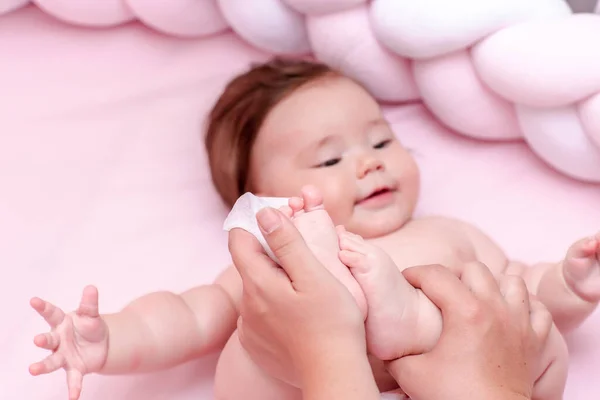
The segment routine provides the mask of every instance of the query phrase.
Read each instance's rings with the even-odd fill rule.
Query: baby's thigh
[[[236,331],[230,338],[223,350],[218,361],[215,378],[215,399],[220,400],[301,400],[301,393],[298,389],[272,377],[255,364],[241,345]]]

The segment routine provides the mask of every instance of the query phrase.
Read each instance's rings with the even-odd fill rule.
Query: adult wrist
[[[477,385],[477,380],[467,387],[464,387],[460,390],[452,395],[447,394],[449,399],[456,395],[454,400],[461,400],[467,398],[491,400],[531,400],[531,397],[505,389],[486,384]],[[386,370],[400,385],[399,378],[401,375],[398,370],[401,364],[401,359],[396,359],[385,363]]]
[[[295,366],[300,372],[304,369],[308,370],[312,370],[316,364],[321,365],[327,365],[333,362],[343,362],[350,359],[367,359],[366,354],[366,345],[363,337],[329,337],[307,343],[296,348],[296,354],[292,355]]]
[[[531,397],[526,396],[521,394],[509,393],[505,393],[503,394],[499,394],[495,396],[489,397],[490,400],[531,400]]]
[[[380,400],[379,391],[375,382],[364,346],[348,345],[337,343],[319,354],[314,356],[310,363],[308,356],[299,370],[304,399],[313,400],[322,400],[336,398],[359,398],[363,400]]]
[[[497,388],[496,390],[488,388],[480,388],[478,398],[484,398],[487,400],[531,400],[531,398],[523,394],[514,392],[510,390]]]

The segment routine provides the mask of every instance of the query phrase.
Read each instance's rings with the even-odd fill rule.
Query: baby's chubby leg
[[[350,270],[352,274],[361,287],[367,300],[368,308],[366,327],[368,349],[370,353],[384,361],[391,360],[410,354],[419,354],[430,350],[440,337],[442,326],[441,314],[435,305],[420,291],[411,286],[405,279],[393,261],[386,252],[374,245],[367,242],[361,237],[347,231],[342,227],[338,227],[340,251],[339,258]]]
[[[345,231],[342,227],[338,227],[340,246],[340,258],[349,268],[365,294],[368,305],[368,314],[366,322],[368,352],[385,361],[411,354],[419,354],[431,350],[440,338],[442,327],[442,320],[440,311],[421,291],[414,288],[408,283],[390,257],[381,249],[367,242],[359,236]],[[553,323],[539,362],[533,400],[561,400],[566,382],[568,363],[568,350],[563,338]]]

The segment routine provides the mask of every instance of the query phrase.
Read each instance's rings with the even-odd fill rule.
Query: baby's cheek
[[[346,194],[340,191],[336,193],[327,193],[323,191],[324,195],[324,205],[335,225],[346,225],[352,216],[354,203],[354,195]]]
[[[418,187],[420,179],[420,172],[418,166],[412,158],[408,158],[399,163],[398,167],[397,167],[400,173],[402,180],[406,181],[409,185]]]

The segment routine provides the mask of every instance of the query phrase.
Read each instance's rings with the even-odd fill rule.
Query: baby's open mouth
[[[382,188],[384,189],[380,189],[374,192],[365,199],[369,199],[383,194],[387,193],[391,191],[389,188]]]
[[[385,188],[379,188],[374,191],[369,195],[358,201],[357,204],[361,204],[369,202],[378,198],[385,197],[392,194],[394,190],[393,189],[388,187],[383,187]]]

